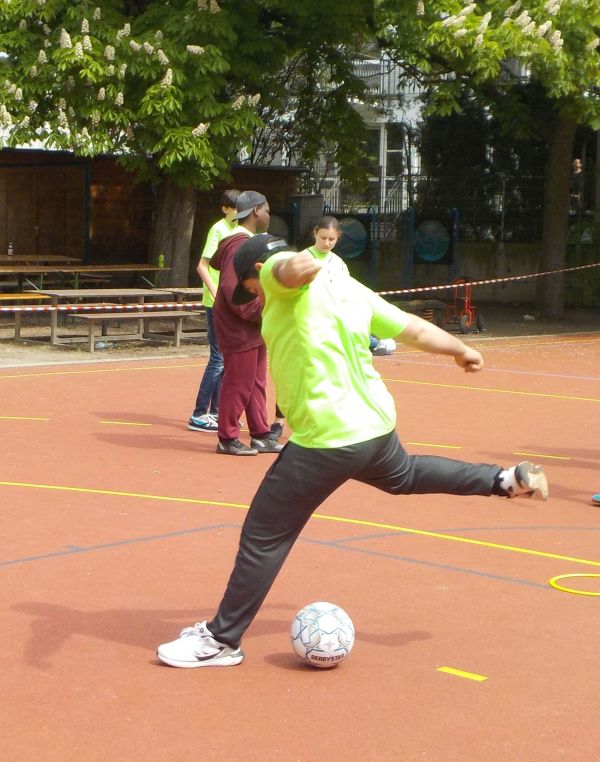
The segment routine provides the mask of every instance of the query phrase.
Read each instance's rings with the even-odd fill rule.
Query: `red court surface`
[[[402,350],[375,361],[397,401],[399,435],[409,451],[510,465],[527,458],[544,464],[551,484],[550,501],[422,496],[393,497],[356,483],[345,484],[311,519],[243,643],[247,659],[236,668],[179,670],[159,665],[154,654],[157,644],[175,638],[181,628],[211,616],[226,585],[246,507],[273,456],[234,458],[215,455],[215,436],[186,430],[204,361],[185,358],[13,368],[0,371],[1,497],[3,525],[0,558],[2,617],[0,758],[8,761],[221,760],[313,762],[323,760],[590,762],[600,758],[599,669],[600,596],[560,592],[547,583],[558,574],[590,574],[562,581],[581,592],[600,593],[600,515],[589,496],[599,490],[600,334],[471,342],[483,349],[487,367],[481,374],[465,375],[450,360]],[[334,670],[304,667],[292,653],[288,631],[295,611],[315,599],[341,604],[354,620],[358,638],[349,659]]]

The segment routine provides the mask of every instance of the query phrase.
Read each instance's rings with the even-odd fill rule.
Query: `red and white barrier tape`
[[[376,292],[381,296],[395,295],[415,293],[430,291],[464,288],[466,286],[471,286],[495,284],[528,279],[562,273],[570,272],[592,268],[600,267],[600,263],[595,263],[591,264],[537,273],[499,278],[475,280],[467,280],[466,282],[406,289],[390,291],[382,291]]]
[[[26,305],[0,306],[0,313],[31,312],[75,312],[83,310],[100,312],[115,311],[128,311],[137,310],[141,314],[155,310],[160,311],[166,308],[189,309],[198,309],[203,307],[202,302],[154,302],[119,304],[108,303],[93,305],[80,304],[48,305]],[[510,282],[563,273],[571,272],[600,267],[600,263],[591,264],[549,271],[501,278],[474,280],[458,283],[376,292],[381,296],[411,294],[460,288]]]

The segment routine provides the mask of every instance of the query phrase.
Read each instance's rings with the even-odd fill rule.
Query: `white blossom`
[[[163,78],[160,83],[161,88],[166,88],[170,86],[171,87],[173,74],[171,69],[169,68],[166,72]]]
[[[597,49],[600,44],[600,39],[599,37],[595,37],[594,39],[589,42],[586,46],[586,49],[590,50],[594,50]]]
[[[30,100],[28,106],[28,110],[32,113],[34,113],[37,109],[38,105],[37,101],[33,100]]]
[[[22,101],[23,97],[23,93],[21,88],[17,87],[15,91],[14,96],[16,101]]]
[[[561,0],[548,0],[544,7],[547,12],[551,15],[556,15],[560,9]]]
[[[64,111],[66,108],[66,103],[65,99],[61,97],[58,101],[58,109]]]
[[[89,34],[89,23],[86,17],[82,20],[81,29],[81,33],[84,34]]]
[[[19,126],[23,128],[28,128],[30,124],[30,118],[29,116],[25,116],[20,123],[20,125]]]
[[[158,60],[161,65],[167,65],[169,64],[169,60],[168,58],[162,49],[157,50],[157,56]]]
[[[458,15],[460,17],[465,17],[471,13],[477,7],[476,3],[471,3],[466,6],[462,8]]]
[[[197,0],[197,6],[199,10],[207,10],[208,6],[208,0]]]
[[[255,107],[260,102],[261,96],[261,95],[257,93],[251,97],[250,97],[248,101],[251,106]]]
[[[115,57],[115,48],[111,45],[106,45],[104,52],[104,55],[107,61],[113,61]]]
[[[204,48],[200,46],[196,45],[186,45],[186,50],[190,53],[194,55],[202,55],[204,52]]]
[[[526,35],[534,34],[536,30],[536,25],[534,21],[532,20],[527,26],[523,28],[523,33]]]
[[[155,40],[158,42],[162,41],[163,37],[163,33],[161,30],[157,30],[155,34]]]
[[[115,98],[115,104],[118,106],[122,106],[124,102],[124,96],[122,92],[118,92]]]
[[[63,28],[60,33],[60,38],[59,43],[61,48],[65,49],[66,48],[71,48],[72,46],[71,38],[68,32]]]
[[[86,127],[83,127],[80,133],[82,138],[89,141],[90,137],[89,133]]]
[[[468,30],[464,28],[459,28],[461,29],[456,29],[453,34],[456,39],[460,38],[464,36],[468,33]]]
[[[148,42],[143,42],[143,47],[145,51],[148,55],[152,55],[154,52],[154,47]]]
[[[83,57],[83,47],[82,43],[78,41],[75,45],[74,48],[74,53],[77,58],[79,58]]]
[[[563,46],[564,42],[562,38],[560,30],[555,30],[550,37],[549,40],[552,45],[556,50],[560,50]]]
[[[90,37],[86,34],[83,38],[82,46],[84,50],[89,51],[93,50],[92,49],[92,45]]]
[[[483,17],[478,29],[479,34],[480,33],[484,33],[486,30],[488,26],[492,16],[491,12],[487,12]]]
[[[417,4],[416,13],[417,16],[424,16],[425,14],[425,10],[424,1],[422,0],[418,0]]]
[[[204,123],[199,123],[196,127],[192,129],[192,135],[196,137],[198,137],[204,135],[207,131],[209,127],[209,125]]]
[[[59,126],[60,126],[64,127],[68,125],[68,120],[66,115],[64,111],[59,109],[58,114],[58,119],[57,119]]]
[[[212,13],[216,13],[220,11],[220,8],[217,3],[216,0],[210,0],[210,12]]]
[[[43,45],[45,49],[50,48],[52,43],[51,42],[49,39],[45,38],[43,42]]]
[[[552,26],[552,22],[549,20],[546,21],[537,28],[537,34],[539,37],[543,37],[550,28]]]
[[[106,91],[104,87],[101,87],[98,92],[97,97],[98,101],[104,101],[106,97]]]
[[[141,44],[134,40],[130,40],[129,44],[131,49],[136,52],[140,51],[142,47]]]
[[[476,38],[474,43],[476,48],[480,48],[483,44],[484,36],[482,33],[479,33]]]
[[[37,4],[40,6],[46,5],[45,4],[46,0],[37,0]]]
[[[27,22],[25,19],[21,19],[18,26],[20,31],[26,31],[27,29]]]
[[[97,126],[99,124],[100,120],[100,114],[96,111],[95,111],[91,114],[90,119],[91,123],[93,126]]]
[[[37,76],[38,72],[37,65],[33,64],[29,70],[29,75],[31,78],[35,78]]]
[[[513,5],[509,6],[505,12],[505,17],[508,18],[510,17],[520,9],[521,5],[521,0],[517,0]]]
[[[245,99],[243,95],[239,95],[236,99],[231,105],[232,105],[232,109],[237,110],[239,110],[243,105],[245,101]]]
[[[127,65],[128,64],[124,63],[120,65],[119,70],[119,76],[122,80],[125,76],[127,68]]]
[[[115,66],[113,64],[109,64],[107,67],[106,71],[108,76],[114,76],[116,72]]]
[[[94,10],[93,15],[93,20],[100,20],[102,17],[102,11],[100,7],[96,7]]]
[[[43,31],[45,35],[50,35],[51,31],[50,27],[46,24],[43,24]]]
[[[529,24],[531,20],[531,18],[527,11],[525,10],[515,19],[515,23],[522,28],[523,28]]]
[[[71,118],[74,118],[75,116],[75,111],[73,107],[69,105],[68,109],[68,113]]]
[[[131,32],[131,27],[129,23],[125,23],[122,29],[117,32],[117,39],[121,39],[121,38],[130,36]]]
[[[41,49],[38,54],[38,63],[43,64],[47,63],[47,58],[46,53],[44,49]]]
[[[457,26],[463,23],[464,19],[460,17],[452,15],[442,20],[442,25],[448,27],[453,26]]]

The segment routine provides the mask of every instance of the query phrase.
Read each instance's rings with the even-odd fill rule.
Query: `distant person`
[[[223,358],[219,348],[214,324],[213,307],[218,285],[219,273],[210,266],[211,260],[222,240],[236,231],[238,224],[235,217],[237,213],[236,200],[240,193],[236,188],[224,191],[220,201],[223,217],[214,224],[209,230],[197,269],[203,283],[203,295],[202,302],[205,308],[207,325],[207,338],[210,350],[209,358],[200,383],[194,410],[188,421],[188,429],[195,431],[216,432],[218,428],[217,421],[219,409],[219,399],[221,382],[223,371]]]
[[[583,211],[584,199],[584,174],[581,159],[575,158],[572,165],[571,184],[570,188],[571,196],[571,209],[573,213],[580,213]]]
[[[261,453],[278,453],[283,447],[277,435],[282,427],[281,421],[277,419],[273,428],[268,424],[266,402],[267,368],[267,352],[260,330],[262,303],[257,298],[242,306],[234,303],[232,298],[237,282],[232,260],[240,247],[254,234],[266,232],[270,221],[270,208],[265,196],[255,191],[245,191],[238,196],[236,202],[238,228],[234,234],[223,240],[212,260],[212,265],[220,274],[219,286],[214,306],[215,325],[220,349],[223,355],[224,367],[219,404],[217,454],[252,456]],[[251,439],[249,446],[240,441],[240,419],[244,411]]]
[[[415,349],[451,357],[466,373],[481,371],[484,362],[478,351],[420,317],[403,312],[342,271],[334,261],[321,262],[307,252],[278,251],[277,241],[267,235],[256,235],[239,248],[234,263],[238,283],[233,293],[233,303],[264,302],[262,330],[269,352],[270,364],[279,403],[294,433],[261,482],[244,521],[234,567],[215,617],[184,629],[178,639],[158,646],[157,658],[170,666],[185,668],[238,665],[244,658],[240,641],[259,610],[296,540],[315,510],[342,484],[353,479],[393,495],[442,494],[517,497],[530,497],[536,492],[547,499],[547,479],[541,467],[525,461],[509,468],[488,464],[474,464],[438,456],[408,455],[397,437],[395,401],[374,367],[368,344],[370,333],[397,340]],[[195,576],[203,576],[200,561]]]

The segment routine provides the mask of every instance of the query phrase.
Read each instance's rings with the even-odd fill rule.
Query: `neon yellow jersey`
[[[208,232],[204,248],[200,257],[210,260],[216,251],[221,241],[235,232],[237,232],[238,226],[238,221],[228,222],[226,218],[222,218],[213,225]],[[206,307],[212,307],[214,303],[214,299],[208,288],[204,284],[202,304]],[[209,273],[216,286],[218,286],[219,276],[219,272],[208,265]]]
[[[268,258],[260,271],[260,281],[265,293],[262,333],[269,352],[270,368],[275,385],[277,402],[284,413],[293,432],[290,440],[306,448],[335,448],[363,442],[391,432],[396,424],[395,404],[382,379],[373,366],[369,343],[370,332],[384,338],[395,338],[405,329],[411,316],[389,303],[351,277],[344,262],[337,255],[327,256],[322,269],[311,283],[297,289],[287,289],[273,275],[274,264],[294,254],[283,252]]]

